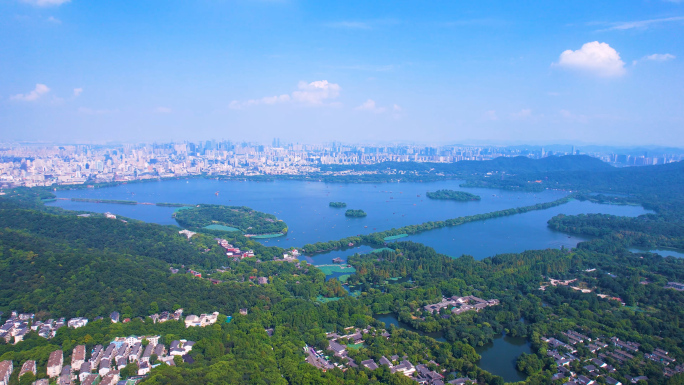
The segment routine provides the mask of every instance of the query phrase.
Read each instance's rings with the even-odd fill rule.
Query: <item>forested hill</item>
[[[513,175],[505,175],[498,177],[478,177],[470,178],[464,186],[473,187],[486,187],[518,190],[539,191],[547,188],[556,189],[576,190],[586,192],[614,194],[625,195],[621,197],[612,197],[622,203],[629,201],[642,204],[663,214],[668,211],[670,216],[676,213],[682,213],[684,198],[684,162],[669,163],[669,164],[639,167],[615,168],[590,172],[577,171],[532,172]],[[682,219],[684,215],[676,214]]]
[[[599,159],[583,155],[575,156],[552,156],[536,160],[521,156],[517,157],[501,157],[486,161],[462,161],[454,163],[427,163],[409,162],[385,162],[368,165],[331,165],[321,166],[321,171],[340,171],[344,170],[367,171],[380,171],[390,169],[404,171],[431,172],[459,175],[467,175],[475,173],[500,172],[517,174],[522,173],[528,173],[562,171],[583,171],[588,172],[607,171],[615,168]]]

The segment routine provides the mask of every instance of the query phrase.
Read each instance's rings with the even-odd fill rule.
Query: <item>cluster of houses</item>
[[[567,384],[574,385],[592,385],[597,384],[599,379],[609,385],[622,385],[623,383],[615,378],[617,370],[611,363],[618,365],[637,358],[634,354],[639,351],[640,344],[633,342],[621,340],[615,336],[609,339],[594,339],[572,330],[561,333],[565,342],[552,337],[541,339],[550,346],[546,354],[555,360],[558,372],[553,376],[553,380],[567,380]],[[684,366],[673,366],[676,360],[663,350],[657,347],[652,353],[644,354],[644,357],[663,364],[664,368],[663,374],[667,377],[684,372]],[[570,369],[570,364],[575,361],[582,362],[581,370],[578,374]],[[642,376],[625,378],[634,384],[640,381],[647,381],[648,377]],[[580,356],[577,346],[584,346],[593,356]]]
[[[15,344],[22,341],[25,336],[31,331],[37,331],[39,336],[48,339],[53,338],[56,334],[58,329],[67,326],[74,328],[83,327],[88,323],[88,319],[80,317],[69,319],[61,318],[56,320],[52,319],[45,321],[37,321],[33,322],[35,315],[30,313],[18,313],[15,310],[0,328],[0,337],[7,343],[11,343]]]
[[[204,327],[216,323],[219,313],[220,312],[215,312],[211,314],[202,314],[199,316],[194,315],[190,315],[185,318],[185,324],[186,328],[191,327]]]
[[[159,343],[159,336],[132,336],[115,338],[106,348],[101,345],[96,345],[91,351],[88,360],[86,345],[78,345],[73,349],[70,364],[65,365],[63,350],[53,351],[49,356],[46,369],[47,379],[38,380],[33,384],[40,385],[46,385],[54,383],[58,385],[70,385],[78,379],[78,383],[85,385],[114,385],[120,380],[119,372],[129,364],[133,363],[137,364],[137,376],[141,377],[147,375],[151,369],[163,363],[171,366],[175,365],[174,358],[179,355],[186,362],[193,361],[189,354],[194,345],[193,341],[180,340],[172,341],[168,350],[164,345]],[[14,369],[12,361],[0,361],[0,385],[8,385],[9,379]],[[28,373],[37,376],[36,360],[27,360],[22,365],[19,374],[19,378]],[[157,361],[152,362],[152,356],[157,356]]]
[[[150,317],[154,323],[162,323],[168,321],[179,321],[182,317],[183,309],[179,309],[173,312],[164,311],[160,313],[156,313],[151,315]]]
[[[229,243],[227,240],[223,239],[216,238],[216,240],[220,246],[224,248],[227,256],[232,257],[236,260],[250,257],[254,257],[254,253],[253,250],[243,251]]]
[[[441,309],[450,308],[452,313],[456,315],[469,311],[474,311],[478,312],[483,309],[489,306],[494,306],[500,304],[498,299],[485,300],[474,296],[458,297],[460,296],[454,296],[449,298],[443,297],[442,301],[437,303],[424,306],[424,310],[425,310],[431,313],[439,313]]]
[[[61,318],[56,320],[52,319],[45,321],[34,321],[35,315],[31,313],[20,313],[13,311],[10,316],[0,328],[0,338],[4,339],[5,343],[11,343],[15,344],[22,341],[25,336],[31,331],[37,331],[39,336],[48,339],[54,338],[58,329],[63,327],[78,328],[86,326],[89,321],[87,318],[81,317],[72,318],[68,320]],[[204,327],[215,323],[219,314],[217,311],[211,314],[189,315],[184,319],[186,327],[193,327],[195,326]],[[162,323],[171,320],[179,321],[182,319],[183,309],[179,309],[173,312],[166,311],[156,314],[151,315],[150,317],[154,323]],[[130,322],[130,318],[121,319],[120,313],[115,311],[110,314],[110,318],[111,322],[116,323],[121,322],[125,323]],[[269,281],[264,277],[259,277],[259,283],[266,283]],[[247,309],[240,309],[242,314],[247,314]],[[103,317],[98,317],[94,320],[99,320]]]
[[[389,358],[382,356],[377,362],[373,359],[364,360],[358,363],[347,355],[347,347],[339,341],[343,340],[348,341],[356,345],[364,342],[364,336],[370,334],[375,336],[378,332],[380,336],[390,339],[390,334],[385,330],[378,330],[368,327],[361,329],[351,327],[344,330],[349,334],[341,335],[334,333],[327,333],[328,343],[327,351],[332,352],[334,356],[340,358],[345,364],[332,363],[322,350],[316,350],[308,345],[304,349],[307,355],[306,362],[324,371],[332,369],[336,367],[344,371],[349,367],[355,368],[362,367],[372,371],[384,366],[393,373],[403,374],[420,384],[433,385],[455,384],[476,383],[478,381],[467,378],[460,378],[445,382],[443,375],[432,370],[423,364],[415,365],[408,361],[408,357],[395,355]],[[430,361],[433,365],[439,366],[436,362]]]

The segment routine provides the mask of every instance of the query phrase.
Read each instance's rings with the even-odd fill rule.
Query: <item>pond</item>
[[[493,374],[503,377],[505,382],[514,382],[526,380],[526,375],[516,369],[516,359],[523,353],[532,353],[530,344],[525,338],[502,335],[497,337],[490,343],[475,348],[476,352],[481,355],[481,360],[476,364],[481,368],[488,371]]]
[[[446,342],[446,340],[441,332],[430,333],[426,333],[421,331],[414,328],[409,324],[399,321],[395,315],[390,313],[390,314],[375,315],[374,318],[377,320],[385,323],[386,327],[389,327],[389,325],[393,325],[396,327],[401,328],[412,331],[424,336],[430,337],[438,341],[442,342]]]

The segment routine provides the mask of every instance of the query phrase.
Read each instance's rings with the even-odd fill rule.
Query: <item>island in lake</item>
[[[288,230],[287,225],[273,215],[256,211],[248,207],[240,206],[229,206],[201,204],[194,207],[176,211],[173,216],[181,226],[191,229],[203,229],[227,231],[241,231],[246,234],[253,235],[280,234],[286,234]]]
[[[337,208],[344,208],[348,205],[344,202],[330,202],[329,205],[330,207]]]
[[[474,201],[482,199],[480,196],[466,192],[444,189],[433,192],[427,192],[426,196],[431,199],[451,200],[460,201]]]
[[[345,211],[345,216],[350,217],[364,217],[368,215],[365,212],[365,211],[358,209],[350,209]]]

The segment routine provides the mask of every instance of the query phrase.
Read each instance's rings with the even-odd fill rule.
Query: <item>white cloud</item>
[[[511,118],[517,120],[523,120],[532,118],[532,110],[530,109],[522,109],[521,111],[514,113],[511,114]]]
[[[578,115],[574,114],[567,110],[559,110],[559,114],[565,119],[571,121],[582,123],[588,123],[588,118],[584,115]]]
[[[61,20],[56,18],[52,16],[51,16],[46,19],[50,22],[57,24],[61,24],[62,23]]]
[[[71,0],[21,0],[22,2],[30,4],[35,6],[42,7],[53,6],[57,6],[61,5],[65,3],[69,3]]]
[[[632,64],[635,65],[639,63],[640,62],[649,61],[662,62],[672,60],[676,58],[676,56],[668,53],[664,54],[654,54],[645,56],[642,58],[638,60],[634,60]]]
[[[378,19],[362,21],[345,20],[343,21],[331,22],[323,24],[323,25],[328,27],[335,28],[355,30],[370,30],[381,27],[392,26],[400,24],[400,20],[393,19]]]
[[[661,62],[663,61],[672,60],[676,58],[676,56],[668,53],[664,54],[654,54],[644,57],[644,60],[657,61]]]
[[[103,115],[110,114],[118,112],[118,110],[114,109],[115,110],[107,109],[93,109],[84,107],[80,107],[78,110],[79,113],[87,115]]]
[[[38,99],[42,96],[50,91],[50,88],[43,84],[36,84],[34,90],[26,94],[18,94],[11,97],[12,100],[30,101],[34,101]]]
[[[160,114],[168,114],[172,112],[172,109],[167,107],[158,107],[154,109],[154,112]]]
[[[402,109],[399,105],[395,104],[393,106],[393,111],[396,112],[401,112],[402,110]]]
[[[302,81],[298,85],[298,90],[288,94],[284,94],[277,96],[269,96],[258,99],[252,99],[245,101],[240,101],[234,100],[229,105],[229,109],[241,109],[258,105],[271,105],[283,103],[293,102],[305,105],[332,105],[336,103],[327,104],[324,102],[338,97],[341,87],[337,84],[328,82],[327,80],[321,80],[308,83]]]
[[[259,105],[271,105],[280,103],[289,102],[291,99],[290,95],[285,94],[278,96],[271,96],[265,97],[258,99],[252,99],[245,101],[241,102],[236,100],[232,101],[229,105],[229,109],[242,109],[248,107]]]
[[[340,87],[338,84],[330,83],[326,80],[322,80],[320,81],[315,81],[310,83],[300,82],[298,85],[299,91],[292,92],[292,98],[297,101],[312,104],[322,104],[325,99],[333,99],[339,96]]]
[[[650,27],[658,24],[674,22],[680,21],[684,21],[684,16],[676,16],[678,17],[673,17],[654,19],[624,22],[612,23],[610,27],[604,30],[618,30],[641,29],[646,29]]]
[[[499,119],[495,110],[489,110],[485,112],[485,119],[495,121]]]
[[[83,88],[75,88],[73,91],[73,93],[74,97],[78,97],[83,92]]]
[[[363,30],[367,30],[371,29],[371,25],[369,23],[356,21],[341,21],[337,22],[327,23],[326,26],[334,28],[354,29]]]
[[[375,101],[371,99],[368,99],[368,100],[356,108],[356,110],[363,111],[367,111],[377,113],[382,113],[386,111],[385,107],[381,107],[377,106]],[[394,105],[397,107],[399,106]]]
[[[625,63],[622,61],[618,52],[606,43],[601,43],[595,41],[584,44],[581,49],[575,51],[569,50],[564,51],[560,56],[558,62],[552,64],[560,67],[587,72],[604,77],[615,77],[624,75],[626,71],[624,67]]]

